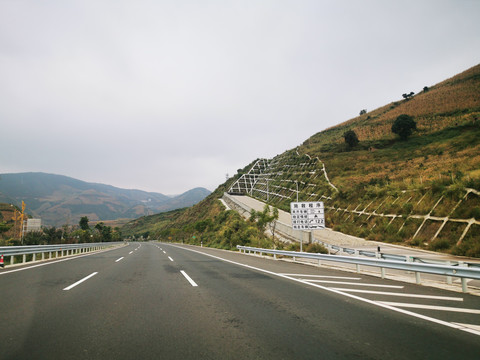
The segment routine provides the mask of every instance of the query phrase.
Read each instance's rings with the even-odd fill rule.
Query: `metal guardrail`
[[[27,263],[27,255],[32,255],[32,261],[37,261],[36,255],[41,253],[41,260],[63,257],[64,256],[69,256],[99,250],[103,248],[124,244],[124,242],[104,242],[100,243],[90,243],[68,244],[40,245],[14,246],[6,246],[0,247],[0,256],[7,257],[9,261],[9,265],[15,265],[15,256],[23,256],[21,263]],[[48,253],[48,258],[44,255]]]
[[[473,279],[480,280],[480,268],[476,267],[469,267],[466,263],[462,266],[456,265],[452,265],[424,263],[414,262],[412,258],[406,257],[404,261],[377,258],[373,259],[360,257],[334,255],[330,255],[315,253],[288,251],[258,248],[242,246],[236,246],[240,251],[274,255],[275,259],[277,255],[279,255],[297,258],[306,258],[318,260],[346,263],[357,265],[357,272],[359,272],[359,265],[377,267],[381,269],[382,278],[386,277],[384,269],[391,269],[414,272],[416,276],[416,282],[420,284],[420,273],[424,273],[438,275],[447,276],[447,283],[451,283],[451,277],[456,277],[461,278],[463,291],[467,293],[467,279]]]
[[[353,255],[371,257],[380,258],[388,260],[393,260],[405,262],[419,262],[427,264],[439,264],[457,266],[461,266],[465,265],[469,267],[476,267],[480,268],[480,263],[467,262],[451,261],[436,260],[430,259],[424,259],[420,257],[411,255],[410,256],[394,254],[390,254],[382,252],[378,252],[362,250],[358,250],[329,244],[325,242],[313,239],[315,243],[321,244],[323,246],[328,250],[336,250],[337,252],[341,252]]]

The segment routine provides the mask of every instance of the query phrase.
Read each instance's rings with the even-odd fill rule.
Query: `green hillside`
[[[139,218],[128,223],[121,228],[124,236],[149,237],[165,241],[184,242],[227,249],[232,249],[239,245],[248,245],[263,247],[271,247],[272,239],[265,235],[265,227],[254,221],[246,221],[236,212],[231,210],[227,211],[218,199],[222,196],[228,185],[232,183],[233,178],[225,184],[221,185],[211,194],[199,203],[191,207]]]
[[[229,189],[233,192],[247,192],[236,180],[241,176],[248,177],[249,170],[255,172],[255,186],[248,190],[248,194],[288,211],[290,202],[296,200],[297,192],[301,201],[323,200],[325,204],[327,226],[346,233],[366,238],[470,256],[480,256],[480,64],[434,86],[427,85],[414,96],[408,88],[404,98],[362,115],[314,135],[297,148],[288,151],[272,159],[266,159],[256,166],[249,165],[217,190],[210,198],[220,197],[223,189]],[[392,125],[401,114],[411,115],[416,123],[416,131],[404,141],[391,131]],[[188,213],[194,219],[196,211],[200,220],[208,215],[200,215],[204,208],[197,206],[184,211],[158,227],[157,233],[174,225],[181,230],[181,217]],[[344,133],[353,129],[360,143],[352,147],[345,143]],[[212,201],[204,206],[211,209],[219,204]]]

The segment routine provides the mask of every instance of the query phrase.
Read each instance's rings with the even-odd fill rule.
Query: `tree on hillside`
[[[392,132],[399,135],[402,140],[405,140],[412,134],[413,130],[416,130],[416,123],[413,118],[412,116],[404,114],[398,116],[392,126]]]
[[[106,225],[102,222],[100,222],[95,225],[95,229],[98,230],[98,234],[101,240],[107,242],[112,240],[112,229],[111,227]]]
[[[257,227],[263,232],[264,231],[265,231],[266,226],[271,224],[273,222],[278,219],[279,213],[278,208],[274,207],[272,213],[270,207],[270,206],[266,204],[262,212],[256,211],[253,208],[250,213],[250,221],[252,222],[256,222]]]
[[[79,227],[80,225],[81,230],[89,230],[89,225],[88,223],[89,221],[87,216],[82,216],[79,222]]]
[[[358,138],[354,130],[347,130],[343,135],[345,142],[351,148],[355,147],[359,142]]]
[[[414,92],[410,92],[409,94],[406,93],[402,94],[402,97],[406,100],[410,99],[412,96],[413,98]]]
[[[362,109],[359,114],[359,115],[363,115],[367,113],[367,110],[366,109]]]
[[[43,230],[44,238],[46,243],[49,244],[60,244],[62,243],[62,239],[63,233],[62,229],[58,229],[55,227],[44,227]]]

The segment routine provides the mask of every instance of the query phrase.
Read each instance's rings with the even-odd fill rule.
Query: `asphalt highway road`
[[[362,285],[354,284],[356,278],[347,273],[212,249],[150,242],[146,243],[132,243],[122,248],[68,259],[0,270],[0,359],[411,359],[478,359],[480,355],[480,331],[455,324],[480,324],[480,298],[466,294],[455,294],[437,289],[426,289],[418,286],[363,276]],[[414,311],[383,293],[384,288],[399,293],[425,293],[429,302],[423,298],[418,302],[427,308]],[[462,309],[437,313],[448,304]],[[377,291],[360,290],[369,288]]]

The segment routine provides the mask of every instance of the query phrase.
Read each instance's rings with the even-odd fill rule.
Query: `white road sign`
[[[295,230],[308,230],[325,229],[324,206],[323,202],[292,202],[291,205],[292,227]]]

